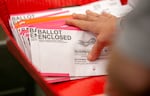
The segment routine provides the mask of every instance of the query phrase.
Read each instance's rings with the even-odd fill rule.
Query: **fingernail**
[[[71,19],[67,19],[66,22],[66,24],[70,24],[71,21],[69,20]]]
[[[88,60],[91,61],[95,60],[94,59],[92,55],[90,53],[88,56]]]
[[[73,13],[72,15],[73,17],[76,16],[76,13]]]
[[[85,11],[90,12],[92,11],[88,9],[88,10]]]
[[[86,13],[90,13],[90,10],[86,10]]]
[[[66,22],[69,22],[69,19],[67,19]]]

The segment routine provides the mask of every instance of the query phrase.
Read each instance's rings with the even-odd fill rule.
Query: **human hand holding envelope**
[[[10,25],[12,29],[14,37],[16,38],[18,45],[22,45],[21,48],[27,56],[32,62],[35,67],[49,83],[53,82],[57,82],[70,80],[74,80],[74,76],[76,80],[78,76],[85,78],[89,76],[93,76],[106,75],[106,71],[105,69],[107,65],[106,62],[108,61],[104,57],[106,56],[107,50],[104,49],[100,56],[99,55],[102,48],[110,42],[103,42],[113,36],[110,36],[108,28],[114,25],[107,26],[111,23],[111,19],[112,20],[116,21],[114,16],[119,17],[123,15],[130,7],[126,6],[124,11],[117,11],[123,8],[120,4],[120,0],[112,1],[107,1],[101,2],[97,2],[90,4],[82,6],[76,7],[64,8],[60,10],[51,10],[39,12],[30,13],[22,14],[15,14],[11,15],[10,20]],[[72,20],[85,21],[81,23],[83,28],[79,28],[72,26],[68,26],[65,22],[68,18],[70,19],[70,15],[74,13],[79,13],[74,15]],[[91,53],[95,56],[92,60],[99,59],[91,63],[87,58],[88,52],[92,49]],[[100,15],[92,12],[104,12],[104,10],[112,15],[104,13]],[[103,30],[99,30],[100,26],[104,27],[108,32],[104,32]],[[101,38],[96,42],[95,36],[92,34],[95,33],[96,37]],[[81,15],[88,9],[94,11],[87,11],[85,15]],[[18,23],[20,27],[15,27],[16,23]],[[59,76],[59,78],[54,78],[54,76]],[[100,24],[98,23],[102,24],[99,26],[94,26]],[[103,45],[99,45],[102,41]],[[66,76],[66,78],[62,78],[62,76]],[[83,18],[87,16],[89,18]],[[85,31],[91,31],[91,33]],[[84,28],[85,24],[87,26]],[[94,42],[95,46],[93,48]],[[91,28],[92,30],[87,29]],[[91,25],[91,27],[88,26]],[[74,24],[69,24],[72,25]]]
[[[101,52],[104,47],[110,44],[114,34],[116,33],[116,29],[117,17],[114,16],[110,14],[103,12],[102,14],[98,14],[93,12],[89,10],[87,10],[86,13],[86,15],[80,14],[73,14],[73,19],[67,20],[66,22],[67,24],[76,26],[82,29],[82,30],[86,30],[86,31],[94,33],[96,36],[97,40],[94,45],[91,51],[88,56],[88,58],[91,62],[92,61],[96,60],[99,56]]]

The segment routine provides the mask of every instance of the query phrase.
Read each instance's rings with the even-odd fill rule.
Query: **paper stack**
[[[107,59],[106,58],[108,53],[108,49],[104,48],[102,53],[98,60],[91,62],[87,60],[87,56],[89,52],[94,44],[96,40],[95,36],[89,32],[86,32],[77,28],[73,26],[66,25],[65,22],[68,19],[72,18],[71,15],[73,13],[80,13],[84,14],[86,10],[90,10],[99,13],[104,12],[102,11],[108,12],[118,17],[122,17],[123,16],[131,10],[131,7],[127,5],[126,6],[122,6],[120,2],[120,0],[102,0],[104,1],[99,1],[95,2],[82,6],[64,8],[60,9],[56,9],[44,11],[28,13],[16,14],[12,14],[9,21],[11,28],[13,34],[15,38],[18,45],[37,69],[48,82],[51,83],[64,81],[85,78],[91,76],[107,75],[106,74]]]

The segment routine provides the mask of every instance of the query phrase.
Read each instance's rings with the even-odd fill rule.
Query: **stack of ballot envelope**
[[[72,18],[72,14],[75,13],[85,14],[85,10],[90,10],[97,13],[101,14],[102,12],[106,12],[120,18],[132,10],[132,8],[128,5],[121,5],[120,0],[101,0],[103,1],[98,1],[88,4],[81,6],[68,7],[64,8],[54,9],[36,12],[26,13],[15,14],[11,14],[9,21],[10,26],[14,37],[18,45],[24,53],[33,64],[33,65],[49,83],[59,82],[78,79],[90,77],[88,76],[96,76],[107,75],[106,71],[107,61],[107,55],[109,52],[109,48],[105,47],[97,60],[92,62],[87,60],[87,56],[89,52],[92,48],[96,40],[95,35],[90,32],[86,32],[74,26],[70,26],[66,24],[66,20]]]

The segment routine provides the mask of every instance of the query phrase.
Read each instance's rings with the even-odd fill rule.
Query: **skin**
[[[73,19],[66,21],[67,24],[71,25],[76,26],[84,30],[94,33],[97,38],[97,41],[88,56],[88,59],[92,61],[96,60],[100,54],[101,51],[103,47],[108,45],[112,46],[112,51],[110,56],[109,57],[109,62],[107,71],[108,73],[108,79],[106,87],[106,94],[109,96],[150,96],[150,83],[149,68],[146,66],[144,66],[143,62],[138,61],[138,58],[137,60],[125,55],[125,53],[124,53],[112,43],[112,38],[115,36],[116,32],[116,26],[117,18],[111,15],[106,13],[98,14],[92,12],[88,10],[86,13],[86,15],[80,14],[73,14]],[[104,96],[102,95],[95,95],[98,96]]]
[[[129,57],[130,56],[127,56],[120,50],[114,46],[112,49],[113,50],[110,57],[107,71],[109,75],[108,76],[108,83],[106,87],[106,93],[109,94],[111,95],[109,96],[150,96],[149,91],[150,91],[149,86],[150,84],[149,79],[149,71],[150,71],[148,67],[143,64],[143,63],[139,61]]]
[[[97,40],[88,56],[88,60],[92,61],[96,60],[99,56],[103,48],[111,43],[111,40],[113,36],[114,38],[113,34],[114,36],[116,29],[116,23],[117,19],[116,17],[106,13],[102,13],[101,15],[90,11],[91,10],[87,10],[86,13],[86,15],[80,14],[73,14],[73,19],[67,20],[66,23],[70,25],[72,25],[78,27],[83,30],[87,30],[86,31],[94,33],[97,38]]]
[[[117,48],[113,46],[111,54],[109,57],[109,62],[108,66],[107,71],[109,75],[108,76],[107,83],[105,87],[106,87],[105,94],[107,94],[109,96],[150,96],[150,78],[149,73],[150,71],[148,67],[147,66],[143,66],[142,62],[141,62],[137,60],[132,59],[127,56]],[[96,96],[106,96],[104,95],[93,95]]]

